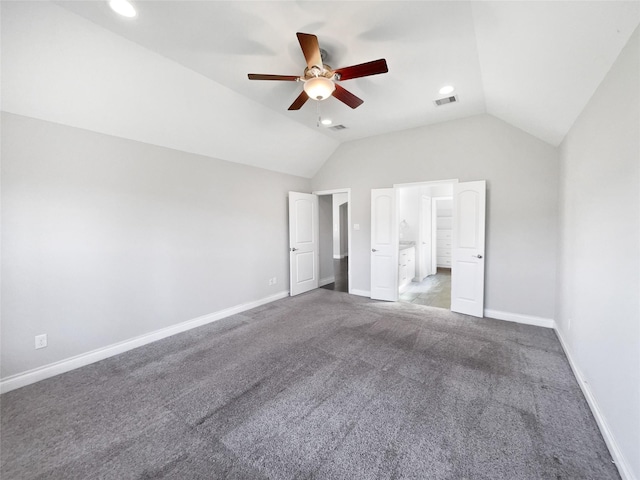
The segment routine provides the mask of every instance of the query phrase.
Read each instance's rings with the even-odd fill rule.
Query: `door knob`
[[[374,248],[371,249],[372,251],[373,252],[379,251],[376,249],[372,249]]]
[[[289,249],[291,250],[289,251],[293,251],[291,252],[296,251],[298,250],[298,249],[294,247],[293,247]]]
[[[480,254],[474,256],[478,258],[480,259],[484,257]]]

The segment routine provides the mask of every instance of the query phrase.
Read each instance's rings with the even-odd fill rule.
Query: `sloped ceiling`
[[[23,72],[3,78],[4,105],[15,111],[65,123],[248,164],[310,177],[341,142],[483,113],[490,113],[553,145],[558,146],[640,22],[640,2],[525,2],[421,2],[289,1],[285,2],[165,1],[133,1],[139,15],[132,20],[117,16],[103,1],[62,1],[43,5],[36,2],[3,9],[3,59],[3,77],[7,68]],[[355,111],[332,98],[318,104],[310,101],[300,111],[286,111],[303,87],[299,83],[248,81],[247,73],[303,74],[305,63],[295,35],[298,31],[316,34],[331,66],[342,67],[385,57],[390,70],[387,74],[346,81],[341,84],[366,102]],[[105,75],[94,75],[87,95],[102,96],[94,111],[52,114],[73,102],[71,92],[63,105],[53,103],[16,82],[26,82],[36,92],[39,82],[25,77],[44,73],[34,63],[48,63],[46,70],[62,96],[73,78],[81,79],[83,68],[95,70],[93,50]],[[439,107],[433,105],[441,85],[454,85],[460,102]],[[337,132],[317,125],[318,114],[348,128]],[[113,83],[122,84],[123,79],[138,90],[137,96],[113,90]],[[124,117],[135,118],[135,122],[116,125]],[[160,112],[153,98],[162,98]],[[19,55],[32,55],[30,60],[15,58]]]

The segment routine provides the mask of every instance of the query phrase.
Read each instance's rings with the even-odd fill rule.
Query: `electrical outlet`
[[[269,278],[268,280],[268,284],[269,286],[273,285],[272,278]]]
[[[273,277],[272,280],[272,285],[276,285],[277,283],[277,277]]]
[[[45,334],[41,334],[43,335],[39,335],[35,336],[35,349],[39,349],[47,347],[47,335]]]

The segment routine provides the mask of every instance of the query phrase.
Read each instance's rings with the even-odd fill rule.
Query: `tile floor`
[[[451,269],[447,268],[438,268],[436,274],[427,277],[421,282],[412,282],[410,286],[400,295],[399,300],[401,302],[417,304],[440,308],[450,309],[451,301]]]

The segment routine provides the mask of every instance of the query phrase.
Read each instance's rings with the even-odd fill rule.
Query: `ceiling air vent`
[[[328,128],[331,130],[338,131],[348,128],[341,124],[338,125],[336,125]]]
[[[440,106],[451,103],[457,102],[458,100],[457,96],[448,96],[450,97],[446,97],[435,100],[434,102],[436,106]]]

